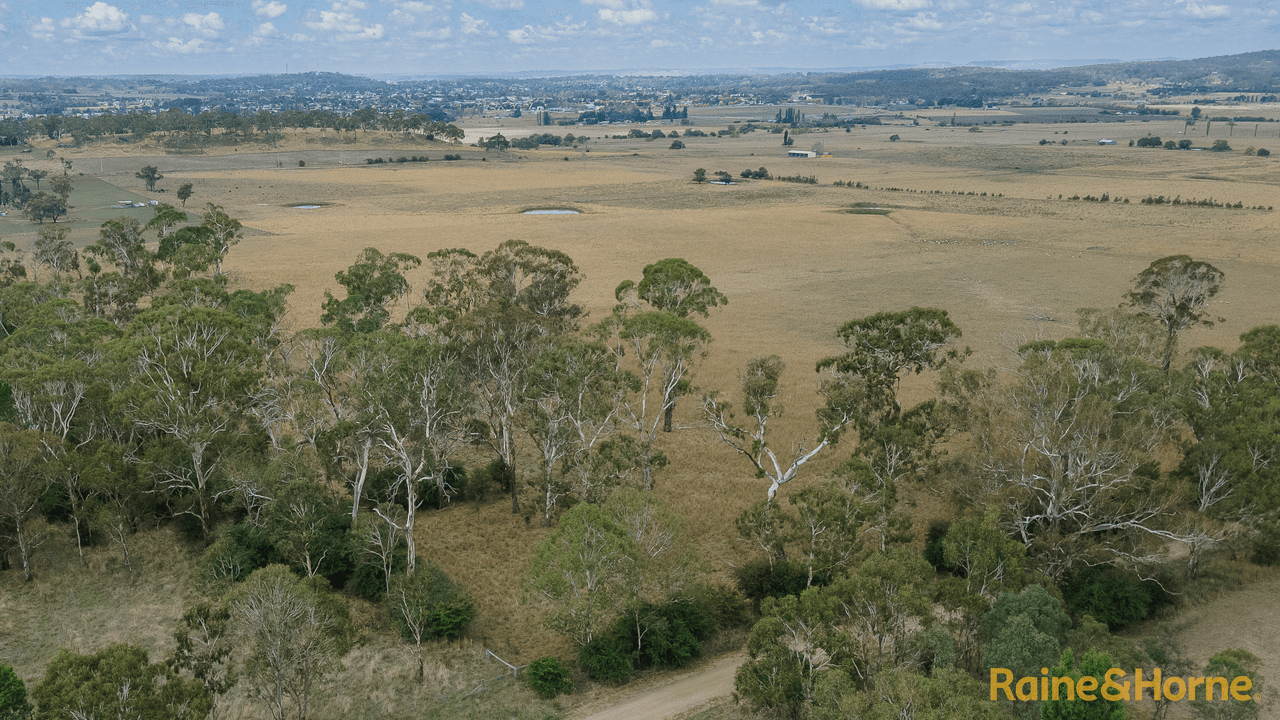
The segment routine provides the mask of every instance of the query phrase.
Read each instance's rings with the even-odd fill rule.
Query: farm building
[[[791,150],[787,152],[787,157],[796,158],[813,158],[817,156],[817,153],[813,151],[795,150]]]
[[[1097,141],[1097,145],[1115,145],[1117,144],[1115,140],[1104,138]]]

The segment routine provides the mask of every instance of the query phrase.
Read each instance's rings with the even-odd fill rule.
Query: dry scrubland
[[[194,183],[193,208],[212,200],[245,223],[247,235],[226,263],[235,283],[256,288],[293,283],[290,319],[296,329],[316,324],[324,291],[364,246],[419,255],[459,245],[480,253],[511,237],[565,251],[587,274],[578,294],[596,320],[608,313],[618,281],[638,277],[645,263],[681,256],[702,269],[731,301],[705,321],[715,340],[694,379],[701,388],[733,389],[738,368],[755,355],[778,354],[787,361],[786,416],[775,445],[813,432],[813,362],[840,349],[833,331],[848,319],[918,305],[947,308],[975,352],[969,363],[1000,366],[1009,357],[1005,347],[1030,336],[1062,337],[1072,333],[1076,308],[1117,305],[1134,275],[1158,257],[1183,252],[1222,268],[1227,280],[1212,309],[1226,322],[1184,334],[1183,349],[1208,343],[1233,348],[1241,331],[1280,320],[1280,212],[1137,204],[1149,194],[1279,206],[1280,159],[1244,156],[1247,145],[1280,151],[1277,125],[1235,128],[1232,153],[1182,152],[1125,147],[1147,133],[1178,139],[1183,120],[1154,119],[1149,122],[984,126],[982,133],[933,125],[872,127],[795,136],[797,150],[822,140],[831,159],[786,160],[780,136],[757,131],[737,138],[685,138],[686,150],[668,150],[669,140],[591,140],[589,153],[564,148],[487,155],[464,146],[462,162],[436,162],[457,147],[362,134],[358,144],[295,136],[278,148],[180,156],[69,151],[75,168],[143,197],[166,200],[180,183]],[[483,506],[463,505],[419,519],[419,548],[471,591],[480,604],[469,640],[520,662],[569,648],[539,625],[535,610],[519,604],[518,576],[545,530],[528,524],[499,499]],[[727,582],[729,568],[752,553],[738,541],[733,520],[767,488],[707,432],[694,428],[660,438],[673,464],[657,478],[657,493],[682,516],[712,578]],[[1280,680],[1280,645],[1258,641],[1250,623],[1233,623],[1203,607],[1188,614],[1197,661],[1224,647],[1248,647],[1264,660],[1263,675]],[[764,165],[775,175],[816,175],[818,186],[755,180],[730,186],[692,184],[692,169],[739,171]],[[9,572],[0,586],[0,638],[21,623],[45,590],[27,590]],[[93,626],[135,625],[146,632],[113,632],[162,648],[167,634],[153,627],[177,617],[174,609],[107,618]],[[82,637],[83,615],[67,600],[39,654],[65,642],[84,651],[103,644]],[[1274,582],[1245,591],[1260,623],[1279,614]],[[943,511],[929,488],[912,488],[918,529]],[[37,586],[63,594],[82,593],[45,559]],[[145,163],[160,167],[169,194],[148,193],[132,174]],[[474,133],[545,131],[583,133],[584,127],[542,128],[507,120]],[[429,163],[367,166],[363,158],[426,153]],[[21,242],[34,236],[30,225],[0,218],[0,235]],[[811,482],[848,454],[838,448],[804,473]],[[577,216],[524,216],[519,211],[534,207],[578,208]],[[932,391],[931,377],[909,380],[906,400],[919,400]],[[1203,122],[1190,137],[1200,147],[1227,135],[1225,123],[1203,139]],[[45,658],[23,656],[16,665],[32,681]],[[1058,200],[1105,192],[1130,204]],[[920,192],[831,187],[837,179]],[[888,215],[848,214],[854,204],[891,209]],[[689,401],[676,414],[684,426],[699,424]],[[625,132],[625,127],[586,127],[589,136]],[[180,586],[165,591],[174,602],[197,591]],[[142,601],[127,592],[111,600],[121,607]],[[95,233],[90,224],[72,236],[87,244]],[[312,211],[287,207],[299,203],[326,204]],[[1098,137],[1117,139],[1119,146],[1097,147]],[[28,165],[43,163],[42,149]]]

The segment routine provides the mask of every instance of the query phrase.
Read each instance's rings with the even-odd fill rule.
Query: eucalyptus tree
[[[1185,518],[1174,510],[1177,499],[1156,470],[1156,454],[1171,434],[1170,412],[1150,388],[1151,380],[1141,372],[1105,372],[1107,349],[1102,341],[1087,338],[1029,344],[1020,349],[1020,362],[1006,383],[992,374],[976,383],[961,419],[969,432],[979,485],[971,494],[977,502],[999,503],[1007,530],[1026,547],[1030,566],[1057,580],[1083,564],[1114,564],[1139,568],[1162,559],[1164,546],[1171,540],[1196,540],[1196,530],[1182,527]]]
[[[650,494],[633,490],[616,495],[604,506],[583,502],[564,513],[556,529],[539,543],[522,580],[526,600],[542,600],[548,609],[543,622],[579,646],[585,646],[614,623],[621,613],[639,610],[644,603],[662,602],[678,595],[697,578],[697,566],[684,539],[684,526]]]
[[[620,371],[631,372],[633,392],[629,393],[619,415],[621,421],[636,432],[640,453],[640,463],[645,489],[653,489],[653,471],[665,464],[665,456],[653,447],[669,407],[673,407],[682,387],[687,385],[694,363],[705,355],[705,349],[711,339],[710,333],[692,320],[658,310],[629,314],[619,307],[610,317],[593,327],[593,332],[607,344]]]
[[[1126,295],[1128,304],[1141,312],[1154,318],[1166,331],[1161,369],[1168,376],[1176,349],[1178,336],[1184,330],[1195,325],[1213,326],[1213,322],[1205,309],[1206,303],[1220,291],[1225,277],[1223,272],[1207,262],[1196,261],[1187,255],[1173,255],[1156,260],[1134,278],[1134,290]]]
[[[522,308],[491,303],[471,313],[452,325],[450,330],[468,373],[468,380],[475,393],[474,416],[480,421],[472,426],[477,437],[491,448],[499,459],[512,500],[512,513],[519,513],[519,483],[516,472],[522,417],[528,403],[532,378],[529,371],[536,359],[551,342],[545,324],[538,318]]]
[[[369,333],[386,326],[391,318],[390,306],[402,298],[411,288],[403,273],[421,265],[421,260],[414,256],[402,253],[383,254],[375,248],[369,247],[362,251],[355,264],[335,275],[335,279],[346,290],[346,297],[340,300],[326,290],[321,322],[326,325],[333,325],[346,332]]]
[[[668,258],[644,267],[642,280],[638,283],[630,280],[623,281],[615,290],[615,298],[624,305],[639,309],[642,302],[656,310],[668,312],[678,317],[685,318],[695,313],[708,318],[710,308],[727,305],[729,299],[710,284],[709,278],[697,267],[680,258]],[[673,417],[678,395],[687,390],[688,382],[671,384],[675,396],[664,399],[666,408],[664,412],[663,432],[671,432],[673,428]]]
[[[139,313],[139,304],[144,298],[152,295],[163,282],[163,275],[155,264],[156,257],[145,246],[144,227],[131,217],[103,222],[97,242],[84,248],[86,267],[90,274],[82,280],[83,305],[97,317],[105,317],[121,327],[125,326]],[[99,261],[113,265],[115,270],[105,272]]]
[[[54,273],[54,284],[60,292],[65,293],[62,286],[62,275],[80,270],[79,254],[67,237],[71,231],[67,227],[49,226],[40,228],[36,239],[32,245],[32,260],[35,265],[48,267]]]
[[[214,252],[214,276],[219,277],[223,276],[222,266],[224,259],[232,247],[240,242],[242,238],[242,225],[240,221],[229,216],[222,207],[211,203],[206,203],[206,211],[201,217],[201,227],[207,228],[210,245]]]
[[[148,165],[143,167],[139,172],[135,173],[135,177],[144,181],[148,191],[153,191],[157,182],[164,177],[155,166]]]
[[[379,347],[388,337],[384,332],[351,337],[333,328],[306,330],[295,338],[302,364],[296,393],[291,394],[288,414],[292,426],[317,453],[331,461],[344,476],[352,495],[351,522],[356,521],[366,483],[371,470],[377,462],[375,448],[381,410],[378,387],[395,363],[394,356]]]
[[[38,430],[25,430],[7,423],[0,423],[0,518],[4,519],[0,530],[18,551],[24,579],[30,583],[34,573],[32,562],[35,553],[48,536],[39,511],[39,505],[45,493],[53,481],[43,451],[47,441]]]
[[[443,250],[427,255],[433,271],[425,289],[423,305],[411,312],[405,326],[422,325],[432,327],[455,343],[475,394],[475,415],[479,421],[472,426],[499,457],[512,498],[512,512],[519,512],[519,483],[515,469],[524,410],[529,401],[530,367],[555,338],[575,330],[584,310],[570,298],[582,280],[582,273],[565,253],[510,239],[479,256],[464,249]]]
[[[899,483],[923,470],[931,458],[934,446],[948,430],[947,414],[933,399],[904,410],[898,393],[904,375],[941,370],[949,363],[962,360],[970,351],[953,345],[962,333],[944,309],[914,307],[906,311],[884,312],[846,322],[837,332],[849,351],[819,361],[819,369],[830,369],[849,380],[849,387],[857,387],[853,426],[859,437],[853,458],[839,469],[848,493],[862,496],[864,502],[877,508],[870,530],[878,535],[881,552],[896,535],[895,529],[908,521],[894,512]]]
[[[755,358],[749,362],[742,375],[740,411],[748,420],[740,424],[733,404],[721,399],[718,392],[708,393],[703,399],[704,415],[721,440],[755,467],[756,476],[768,480],[767,501],[772,503],[780,487],[795,478],[802,467],[839,439],[843,430],[854,422],[864,396],[863,388],[846,375],[833,372],[819,382],[818,391],[825,403],[818,412],[819,430],[813,441],[792,442],[789,456],[779,457],[769,445],[770,423],[782,414],[783,408],[777,401],[780,380],[786,364],[777,355]]]
[[[628,390],[624,377],[617,372],[612,356],[603,344],[569,340],[546,350],[531,367],[530,402],[525,426],[538,453],[540,470],[537,480],[531,480],[541,496],[543,523],[550,526],[563,497],[572,493],[584,502],[601,501],[604,493],[598,485],[607,483],[596,470],[596,448],[615,431],[623,395]]]
[[[10,386],[17,418],[23,426],[41,430],[46,457],[62,466],[57,473],[67,497],[82,559],[82,524],[87,518],[84,506],[85,492],[82,483],[84,464],[75,455],[77,450],[97,441],[112,437],[112,426],[118,424],[106,409],[104,399],[110,392],[113,369],[108,357],[111,344],[121,333],[115,326],[105,320],[89,317],[72,299],[51,299],[34,309],[27,321],[0,344],[0,380]]]
[[[163,305],[143,312],[130,325],[116,351],[117,360],[133,379],[118,390],[113,402],[118,411],[138,428],[159,433],[174,446],[174,457],[157,465],[162,484],[180,505],[177,512],[195,515],[207,537],[214,513],[212,481],[220,458],[220,442],[240,432],[243,413],[250,394],[261,377],[263,354],[254,347],[253,326],[243,318],[228,310],[200,307],[186,308],[176,305]]]

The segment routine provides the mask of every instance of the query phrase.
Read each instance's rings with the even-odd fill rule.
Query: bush
[[[349,593],[367,600],[376,601],[385,595],[386,588],[383,570],[380,566],[366,563],[359,566],[349,579],[344,589]]]
[[[619,618],[610,635],[632,656],[632,665],[636,670],[650,667],[667,668],[681,668],[701,652],[701,642],[715,631],[715,625],[695,603],[676,600],[662,605],[646,604]]]
[[[589,677],[600,682],[620,685],[630,679],[634,673],[632,658],[621,641],[611,636],[596,638],[580,649],[579,656],[579,664]]]
[[[17,720],[28,717],[32,709],[26,698],[27,695],[25,685],[21,679],[16,675],[12,668],[6,665],[0,665],[0,720]]]
[[[808,578],[808,569],[800,563],[789,561],[777,561],[771,565],[768,560],[755,560],[747,563],[735,569],[734,573],[738,588],[741,593],[757,605],[764,597],[783,597],[789,595],[797,595],[805,589]]]
[[[414,634],[405,614],[408,610],[425,628],[424,637],[454,639],[458,638],[475,617],[474,603],[471,597],[453,582],[443,570],[434,564],[419,564],[414,575],[394,579],[390,608],[393,619],[399,628],[402,636],[408,642],[414,642]],[[408,608],[399,600],[408,597]]]
[[[298,167],[305,167],[305,161],[301,160],[299,160],[298,163]]]
[[[1166,600],[1157,585],[1140,581],[1114,570],[1099,568],[1087,568],[1067,579],[1062,585],[1064,602],[1074,615],[1091,615],[1097,620],[1104,623],[1114,632],[1130,624],[1147,619],[1157,605]]]
[[[734,588],[721,585],[705,585],[695,589],[693,601],[699,609],[710,621],[716,630],[723,630],[749,627],[751,623],[747,599]]]
[[[474,602],[470,596],[464,593],[460,593],[443,604],[432,614],[430,622],[431,636],[449,639],[457,639],[470,623],[474,620],[475,614]]]
[[[950,527],[950,523],[944,520],[935,520],[930,523],[926,535],[923,556],[937,571],[952,571],[955,569],[945,564],[942,540]]]
[[[202,564],[211,579],[237,581],[242,580],[254,571],[271,564],[286,562],[273,544],[265,528],[243,523],[221,528],[218,539],[203,553]]]
[[[1251,550],[1251,561],[1258,565],[1273,566],[1280,564],[1280,525],[1272,523],[1261,528],[1258,534],[1253,540]]]
[[[551,699],[561,694],[571,694],[573,690],[572,680],[569,672],[556,658],[548,656],[537,659],[531,662],[526,669],[526,676],[530,686],[537,694],[545,699]]]
[[[685,144],[680,140],[674,140],[669,147],[669,149],[676,150],[685,149]]]
[[[1213,145],[1209,150],[1213,152],[1223,152],[1232,151],[1228,140],[1220,139],[1215,141]]]
[[[1269,157],[1270,151],[1264,148],[1261,148],[1256,151],[1256,157]]]
[[[1136,143],[1137,147],[1144,147],[1159,148],[1163,146],[1163,142],[1159,136],[1148,136],[1143,138],[1138,139]]]

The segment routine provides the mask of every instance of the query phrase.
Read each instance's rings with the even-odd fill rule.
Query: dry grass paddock
[[[599,140],[619,128],[539,128],[592,136],[588,152],[564,148],[494,154],[366,133],[356,144],[324,145],[293,137],[280,148],[242,148],[200,156],[166,156],[155,150],[76,151],[74,167],[144,197],[166,200],[179,183],[194,183],[193,208],[213,201],[244,222],[247,234],[225,265],[238,285],[256,288],[292,283],[289,321],[296,330],[317,323],[324,292],[365,246],[418,255],[461,246],[480,253],[511,237],[565,251],[587,276],[578,293],[595,321],[609,312],[618,282],[638,278],[644,265],[666,257],[683,257],[704,270],[731,302],[704,322],[715,338],[693,381],[703,389],[734,390],[738,369],[755,355],[778,354],[788,363],[776,448],[813,433],[814,361],[842,349],[833,332],[848,319],[918,305],[947,308],[976,352],[969,362],[986,366],[1008,362],[1007,346],[1033,334],[1060,338],[1073,332],[1077,308],[1118,305],[1132,278],[1155,258],[1183,252],[1225,271],[1226,284],[1211,309],[1225,321],[1186,333],[1182,348],[1211,344],[1232,348],[1246,329],[1279,321],[1280,214],[1268,211],[1139,204],[1148,194],[1265,206],[1277,204],[1280,159],[1245,156],[1249,145],[1280,151],[1280,137],[1232,137],[1233,153],[1131,149],[1126,143],[1149,133],[1176,139],[1184,121],[991,125],[978,132],[937,126],[937,117],[918,126],[905,124],[796,135],[796,149],[821,141],[832,158],[785,159],[780,136],[758,131],[735,138],[684,138],[686,150],[668,150],[669,140]],[[517,578],[545,530],[511,515],[506,502],[428,512],[419,522],[419,548],[477,596],[479,615],[469,638],[523,663],[548,652],[567,655],[569,647],[539,625],[536,608],[520,604]],[[713,579],[727,582],[731,566],[751,556],[734,532],[734,518],[766,491],[744,463],[698,425],[693,402],[685,401],[676,416],[688,428],[659,439],[673,463],[657,479],[657,494],[688,521],[692,541]],[[737,171],[764,166],[775,175],[814,175],[818,185],[755,181],[726,186],[691,183],[693,169]],[[26,677],[60,644],[75,644],[78,610],[68,604],[59,616],[72,625],[41,641],[19,642]],[[159,627],[178,615],[182,591],[135,598],[145,612],[129,614],[140,627]],[[5,624],[35,611],[36,596],[5,575]],[[914,488],[918,528],[946,511],[926,488]],[[159,166],[170,194],[147,193],[133,173],[145,163]],[[849,452],[839,446],[808,468],[796,486],[819,479]],[[33,237],[31,226],[9,217],[0,221],[0,235],[23,242]],[[365,165],[363,159],[424,153],[428,163]],[[932,377],[907,381],[906,401],[922,400],[932,392]],[[579,216],[525,216],[528,207],[575,207]],[[531,131],[510,120],[477,128],[477,133]],[[1104,193],[1131,201],[1100,203],[1066,198]],[[850,214],[853,206],[889,208],[888,215]],[[168,641],[160,631],[138,638],[159,649]],[[1201,148],[1228,130],[1214,126],[1210,138],[1190,137]],[[1214,644],[1237,645],[1226,630],[1211,636]],[[858,182],[876,189],[832,187],[836,180]],[[90,243],[93,229],[77,229],[72,237]],[[461,152],[461,162],[439,162],[444,152]],[[300,203],[326,204],[310,211],[288,207]],[[1099,136],[1116,139],[1117,146],[1097,146]],[[371,651],[350,663],[372,663]],[[45,559],[43,576],[58,575]]]

